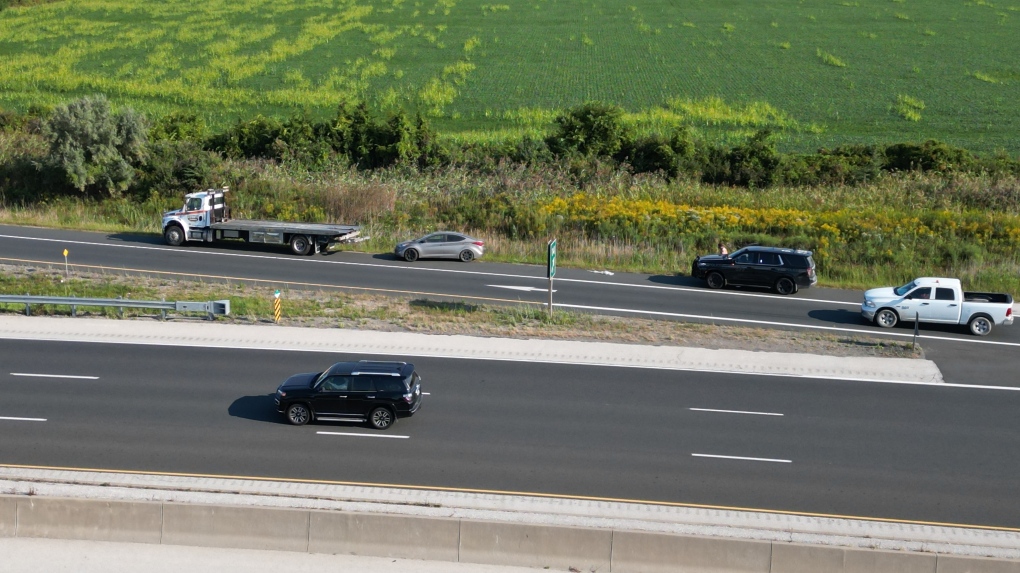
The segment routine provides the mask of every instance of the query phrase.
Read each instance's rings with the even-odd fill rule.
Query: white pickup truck
[[[966,325],[972,334],[982,336],[989,334],[995,325],[1011,325],[1013,321],[1012,309],[1013,299],[1011,295],[1003,293],[964,292],[958,279],[923,277],[899,287],[888,287],[872,289],[865,292],[861,310],[864,318],[884,328],[891,328],[900,321]]]

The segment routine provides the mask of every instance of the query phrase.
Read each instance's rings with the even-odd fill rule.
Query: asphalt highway
[[[388,255],[341,252],[309,257],[292,256],[285,248],[229,242],[168,247],[157,236],[93,233],[0,225],[0,263],[64,267],[63,249],[68,249],[71,268],[209,280],[232,280],[275,288],[332,289],[495,304],[544,304],[548,299],[544,266],[438,261],[405,262]],[[560,267],[554,285],[554,304],[559,308],[616,315],[781,329],[816,329],[832,333],[863,334],[909,340],[913,333],[912,324],[886,330],[863,322],[858,311],[862,292],[811,287],[787,298],[756,289],[709,290],[700,280],[674,275],[607,274]],[[922,325],[920,341],[930,359],[936,362],[949,382],[1012,386],[1020,369],[1020,326],[999,327],[988,337],[971,337],[962,326]]]
[[[336,360],[366,358],[339,354],[4,340],[0,348],[0,464],[303,479],[625,499],[988,526],[1020,527],[1020,500],[1015,491],[1020,462],[1015,455],[1020,391],[853,382],[636,369],[442,359],[415,359],[427,395],[421,412],[382,433],[357,424],[323,423],[293,428],[275,412],[271,393],[288,374],[319,370]]]

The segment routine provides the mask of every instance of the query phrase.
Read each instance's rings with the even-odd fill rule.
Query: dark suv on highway
[[[421,380],[413,364],[401,362],[360,361],[336,363],[323,372],[297,374],[290,377],[278,388],[275,397],[277,408],[291,424],[302,425],[312,420],[327,421],[367,422],[376,429],[388,429],[398,418],[411,416],[420,408],[422,400]]]
[[[782,295],[788,295],[815,284],[817,279],[811,251],[772,247],[748,246],[728,255],[710,255],[697,257],[693,262],[691,275],[695,277],[705,279],[710,288],[719,289],[727,285],[767,287]]]

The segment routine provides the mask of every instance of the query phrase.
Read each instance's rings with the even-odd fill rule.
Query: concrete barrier
[[[16,537],[17,513],[17,500],[13,498],[0,497],[0,537]]]
[[[0,537],[33,537],[275,550],[322,553],[337,553],[400,558],[626,573],[652,573],[681,571],[689,573],[1020,573],[1020,561],[787,543],[638,532],[421,517],[272,508],[90,500],[0,495]]]
[[[977,558],[971,557],[959,557],[938,555],[937,560],[937,573],[1020,573],[1020,561],[1013,561]]]
[[[459,561],[460,521],[453,519],[428,518],[388,515],[326,512],[314,511],[310,513],[308,551],[313,553],[348,554],[413,559],[448,561]]]
[[[611,571],[615,573],[674,573],[679,570],[688,573],[770,573],[771,542],[713,538],[709,538],[637,532],[615,531],[613,539]]]
[[[773,543],[772,552],[771,573],[842,573],[844,565],[844,548],[813,545],[804,545],[784,543]]]
[[[261,549],[304,552],[308,551],[309,525],[309,512],[299,510],[201,505],[163,504],[163,535],[162,542],[166,544],[249,549]]]
[[[613,531],[576,528],[461,520],[460,561],[464,562],[531,567],[545,567],[563,569],[573,568],[582,571],[610,571]]]
[[[929,553],[911,553],[900,551],[866,550],[861,549],[846,549],[844,559],[844,573],[936,573],[936,555]]]
[[[126,502],[32,497],[17,499],[17,536],[46,538],[125,542],[160,543],[162,515],[160,503]]]

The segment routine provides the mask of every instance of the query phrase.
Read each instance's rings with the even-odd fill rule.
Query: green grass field
[[[595,99],[623,105],[634,122],[647,126],[686,122],[706,132],[740,134],[764,125],[783,129],[783,147],[800,150],[846,142],[886,143],[936,138],[977,151],[1020,151],[1020,0],[687,0],[536,0],[498,4],[488,0],[165,0],[157,3],[122,0],[66,0],[5,10],[0,17],[0,106],[24,109],[35,103],[54,104],[92,93],[105,93],[112,101],[158,115],[174,108],[196,111],[218,126],[259,113],[283,117],[302,110],[325,117],[344,99],[369,99],[383,108],[398,105],[426,112],[443,133],[463,140],[497,138],[547,127],[555,111]]]

